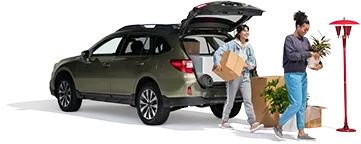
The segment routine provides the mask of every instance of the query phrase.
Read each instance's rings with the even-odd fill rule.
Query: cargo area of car
[[[195,75],[196,75],[198,81],[203,87],[204,88],[225,88],[225,83],[223,79],[218,76],[212,71],[213,67],[213,56],[214,52],[228,40],[231,38],[224,35],[206,34],[199,34],[197,35],[190,35],[185,37],[181,40],[183,45],[184,50],[192,61]]]
[[[239,26],[246,22],[255,16],[260,16],[263,14],[264,10],[258,8],[244,3],[228,1],[216,1],[212,2],[204,3],[194,7],[188,14],[186,18],[182,20],[179,29],[181,39],[182,47],[189,57],[192,62],[188,61],[186,62],[182,62],[186,70],[195,73],[199,84],[205,89],[214,89],[225,88],[225,81],[213,72],[213,54],[218,48],[233,38],[229,33],[234,32],[237,28]]]

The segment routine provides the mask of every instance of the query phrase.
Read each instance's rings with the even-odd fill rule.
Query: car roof
[[[138,24],[136,25],[128,25],[121,28],[116,31],[115,33],[121,33],[138,32],[144,32],[155,33],[163,35],[167,35],[171,33],[178,32],[180,25],[181,24]]]

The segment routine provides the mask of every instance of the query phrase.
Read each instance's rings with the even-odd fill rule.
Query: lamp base
[[[338,132],[356,132],[356,129],[349,128],[348,125],[346,125],[342,128],[337,129]]]

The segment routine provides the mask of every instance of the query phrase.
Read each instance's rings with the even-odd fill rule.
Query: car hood
[[[80,55],[76,55],[78,56],[74,56],[66,58],[65,58],[56,63],[54,67],[57,67],[61,65],[75,61],[78,61],[80,59]]]

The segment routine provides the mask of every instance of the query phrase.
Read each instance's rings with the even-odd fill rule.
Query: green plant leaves
[[[261,96],[265,97],[265,102],[268,102],[269,104],[269,111],[271,114],[278,113],[282,113],[286,110],[290,103],[288,93],[286,86],[287,85],[283,85],[278,87],[277,86],[279,82],[279,79],[274,79],[274,80],[267,82],[267,83],[264,90],[261,94]],[[307,102],[309,99],[309,93],[307,93]]]
[[[330,43],[327,43],[331,40],[329,39],[325,39],[325,36],[322,36],[322,35],[319,30],[318,32],[319,32],[322,38],[321,39],[321,40],[318,39],[311,35],[313,43],[312,44],[310,49],[311,51],[319,53],[319,54],[322,58],[326,56],[331,54],[332,53],[328,50],[332,48],[331,47]]]

